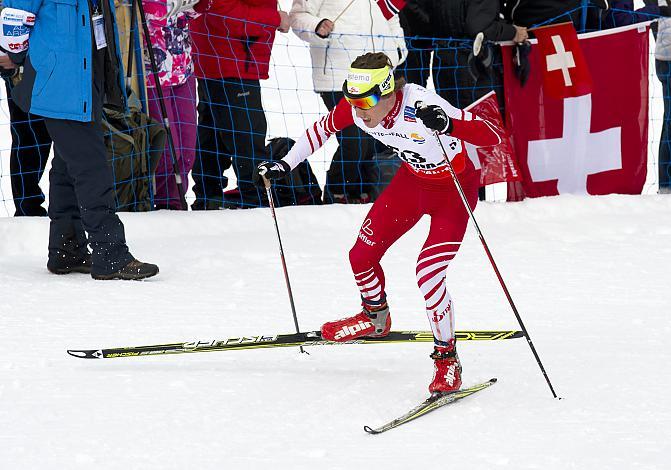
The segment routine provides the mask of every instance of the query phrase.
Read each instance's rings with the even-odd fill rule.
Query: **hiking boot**
[[[461,377],[462,369],[456,350],[456,346],[453,339],[448,346],[434,346],[434,351],[430,356],[434,361],[434,376],[428,390],[433,394],[438,393],[442,394],[455,392],[459,390],[462,383]]]
[[[377,307],[374,307],[364,304],[361,312],[353,316],[332,322],[325,323],[321,328],[322,339],[339,342],[347,341],[362,337],[382,337],[388,335],[391,328],[391,320],[387,304],[386,302]]]
[[[87,274],[91,272],[91,255],[87,253],[87,254],[80,258],[73,257],[63,252],[59,252],[48,259],[47,266],[48,271],[54,274],[60,275],[69,274],[74,272]]]
[[[92,278],[98,280],[112,280],[116,279],[123,280],[139,280],[151,277],[155,275],[159,272],[158,266],[153,264],[141,262],[137,260],[131,260],[126,266],[115,272],[108,274],[91,274]]]

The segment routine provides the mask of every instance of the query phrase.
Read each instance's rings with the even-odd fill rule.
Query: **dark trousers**
[[[332,194],[344,195],[349,199],[360,199],[362,194],[371,192],[371,168],[373,164],[374,140],[355,126],[351,126],[335,134],[340,146],[333,155],[331,164],[327,172],[324,198],[325,202],[331,202],[329,199]],[[327,109],[331,111],[343,97],[342,92],[320,92],[321,97]]]
[[[262,105],[259,80],[226,79],[198,79],[198,121],[196,151],[196,157],[192,173],[197,203],[204,203],[208,201],[223,202],[223,189],[227,186],[227,178],[222,174],[232,165],[238,182],[239,196],[226,197],[227,201],[245,207],[261,206],[263,202],[263,191],[253,184],[253,173],[256,166],[269,158],[265,143],[267,127],[266,117]]]
[[[12,140],[10,159],[11,187],[16,210],[14,216],[46,216],[47,212],[42,205],[45,201],[45,196],[38,184],[42,176],[48,159],[52,141],[46,128],[44,121],[41,117],[23,112],[12,100],[10,86],[6,83]]]
[[[407,59],[398,66],[396,73],[405,78],[407,83],[415,83],[426,88],[428,81],[431,69],[431,54],[432,52],[431,43],[427,44],[426,40],[418,40],[410,38],[405,38],[408,51]]]
[[[500,103],[503,97],[501,63],[500,54],[495,50],[494,63],[488,76],[483,74],[475,79],[469,70],[468,61],[470,48],[457,44],[448,43],[440,45],[435,51],[433,65],[433,79],[435,87],[437,93],[456,107],[463,109],[491,91],[495,90]]]
[[[434,59],[432,68],[434,85],[437,93],[453,105],[462,109],[468,106],[493,90],[496,92],[501,114],[503,117],[503,94],[501,61],[500,54],[496,48],[493,52],[493,65],[490,69],[488,74],[481,74],[475,78],[469,69],[468,60],[471,46],[467,47],[457,41],[439,44],[434,53]],[[479,192],[479,200],[486,200],[485,187],[480,187]]]
[[[50,181],[48,214],[51,219],[49,241],[49,257],[67,255],[78,257],[86,250],[87,239],[84,231],[88,232],[88,242],[92,249],[92,274],[108,274],[119,270],[133,259],[126,244],[123,224],[115,213],[112,170],[107,161],[100,121],[82,122],[69,120],[45,118],[46,127],[54,143],[54,156],[49,176]]]
[[[656,74],[662,85],[664,111],[663,120],[661,126],[662,128],[659,147],[658,162],[659,188],[659,193],[671,193],[671,143],[669,140],[671,136],[671,61],[665,61],[655,60]]]

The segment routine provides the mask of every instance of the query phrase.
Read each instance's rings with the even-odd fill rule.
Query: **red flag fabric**
[[[506,124],[511,133],[518,164],[523,176],[522,182],[526,196],[535,197],[568,193],[600,195],[613,193],[640,194],[645,183],[647,159],[649,27],[640,24],[616,29],[581,35],[580,43],[593,80],[593,92],[582,96],[559,99],[552,97],[542,85],[543,56],[537,46],[532,46],[528,59],[531,72],[523,88],[515,74],[513,60],[513,46],[503,47]]]
[[[548,93],[558,99],[583,95],[592,92],[592,81],[589,68],[584,57],[576,31],[572,23],[563,23],[534,29],[533,33],[538,40],[538,45],[542,57],[543,85]]]
[[[517,165],[509,133],[506,131],[500,144],[490,147],[479,147],[466,143],[465,147],[470,158],[477,168],[481,166],[481,186],[503,182],[521,181],[522,177]],[[501,129],[505,129],[500,113],[496,93],[492,91],[467,107],[466,110],[483,119],[490,121]]]

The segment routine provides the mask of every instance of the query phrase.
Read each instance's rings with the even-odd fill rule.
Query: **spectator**
[[[671,139],[671,18],[666,18],[660,18],[657,24],[655,54],[655,62],[656,74],[662,85],[662,89],[664,109],[662,128],[659,147],[658,162],[659,187],[657,191],[661,194],[671,194],[671,143],[669,139]],[[668,6],[664,6],[665,10],[661,11],[665,16],[669,16]]]
[[[194,7],[202,15],[194,20],[191,25],[199,98],[196,159],[193,170],[195,200],[193,210],[216,209],[224,207],[223,189],[227,186],[227,179],[222,173],[232,165],[238,182],[239,195],[226,198],[226,207],[250,207],[262,205],[264,191],[255,187],[252,182],[253,170],[258,163],[269,158],[265,143],[267,126],[261,98],[260,80],[268,78],[270,56],[276,30],[287,32],[289,28],[289,18],[286,12],[278,11],[276,0],[203,0]]]
[[[433,47],[433,38],[435,34],[431,26],[431,20],[429,15],[431,0],[409,0],[399,14],[400,23],[404,32],[408,53],[406,60],[397,70],[401,72],[407,83],[414,83],[426,87],[429,79],[431,58]]]
[[[126,245],[123,225],[114,210],[113,176],[107,158],[100,121],[103,103],[121,108],[125,107],[123,76],[119,60],[116,25],[113,0],[93,0],[86,2],[57,3],[26,0],[5,0],[6,9],[0,14],[2,32],[16,30],[16,18],[22,18],[23,24],[34,24],[31,35],[30,48],[26,50],[28,31],[20,37],[2,35],[2,44],[10,43],[8,50],[24,52],[9,55],[14,63],[23,65],[23,79],[12,89],[12,98],[23,111],[44,117],[47,130],[54,143],[54,156],[51,168],[48,212],[50,219],[48,270],[53,273],[89,272],[94,279],[140,279],[156,275],[158,266],[134,260]],[[88,253],[86,231],[93,254]],[[15,8],[12,18],[6,11]]]
[[[609,6],[609,0],[588,0],[585,5],[585,0],[509,0],[505,2],[504,16],[515,24],[529,28],[535,26],[573,21],[576,31],[583,32],[583,21],[587,30],[596,30],[601,29],[601,18],[602,10],[606,10]]]
[[[51,146],[51,141],[43,119],[37,116],[25,113],[15,104],[11,97],[11,91],[14,81],[20,80],[20,73],[18,68],[6,54],[0,54],[0,68],[6,83],[7,100],[10,117],[10,125],[12,140],[10,158],[10,164],[11,184],[16,216],[47,216],[47,211],[42,205],[45,201],[45,197],[39,185],[47,163]]]
[[[482,32],[487,41],[514,41],[520,43],[528,38],[526,28],[504,22],[500,16],[501,12],[499,0],[437,0],[432,3],[431,17],[434,31],[438,37],[474,40],[477,34]],[[471,43],[448,42],[447,44],[439,44],[434,53],[433,70],[435,89],[441,96],[459,108],[464,108],[502,84],[502,70],[495,69],[488,75],[473,76],[468,66],[469,56],[472,50]],[[500,59],[494,61],[500,63]]]
[[[319,93],[327,109],[331,111],[343,97],[342,88],[350,65],[355,57],[366,52],[386,52],[396,67],[405,60],[407,52],[397,12],[405,3],[401,0],[380,1],[377,5],[374,0],[323,0],[319,1],[294,0],[290,15],[290,23],[295,34],[310,45],[314,91]],[[368,203],[376,193],[375,186],[370,184],[375,173],[373,158],[375,142],[354,125],[336,134],[339,146],[334,155],[326,177],[324,192],[324,203]]]
[[[435,49],[432,69],[435,88],[439,95],[456,106],[463,109],[491,91],[496,89],[503,116],[502,74],[500,52],[497,48],[485,47],[490,55],[488,62],[493,65],[486,67],[487,73],[474,73],[468,63],[473,51],[472,41],[480,32],[487,41],[514,41],[519,43],[525,41],[528,37],[526,28],[507,23],[501,17],[501,6],[499,0],[436,0],[431,3],[427,16],[431,18],[432,29],[439,38],[451,38],[456,40],[438,41]],[[485,199],[485,189],[480,187],[479,194],[480,201]]]
[[[603,16],[602,29],[612,28],[642,22],[653,20],[661,15],[665,16],[669,16],[669,6],[660,6],[659,0],[644,0],[645,5],[641,8],[635,9],[633,0],[611,0],[608,11]]]
[[[193,166],[195,158],[196,128],[196,80],[193,74],[193,65],[191,55],[191,40],[189,34],[189,21],[197,15],[192,11],[178,11],[168,17],[168,5],[176,2],[172,0],[142,0],[146,15],[150,37],[148,42],[151,46],[157,62],[159,79],[162,89],[168,118],[176,152],[177,165],[181,174],[182,189],[185,193],[188,188],[188,175]],[[179,191],[175,177],[169,145],[159,160],[155,175],[156,184],[154,198],[156,209],[182,209]],[[150,116],[162,123],[163,119],[148,52],[145,56],[145,73],[148,90],[148,106]]]

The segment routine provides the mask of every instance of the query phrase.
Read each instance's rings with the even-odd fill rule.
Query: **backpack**
[[[287,177],[276,180],[273,185],[276,203],[279,207],[293,205],[313,205],[322,203],[322,191],[312,170],[308,161],[304,160]],[[278,160],[284,157],[295,143],[294,139],[288,138],[278,138],[271,139],[267,147],[269,156],[272,161]]]
[[[164,151],[166,142],[166,131],[162,124],[141,111],[139,101],[129,94],[128,104],[130,110],[126,113],[104,106],[102,124],[108,159],[113,171],[116,207],[118,211],[129,211],[136,212],[153,210],[153,190],[155,186],[154,175],[160,159]]]

